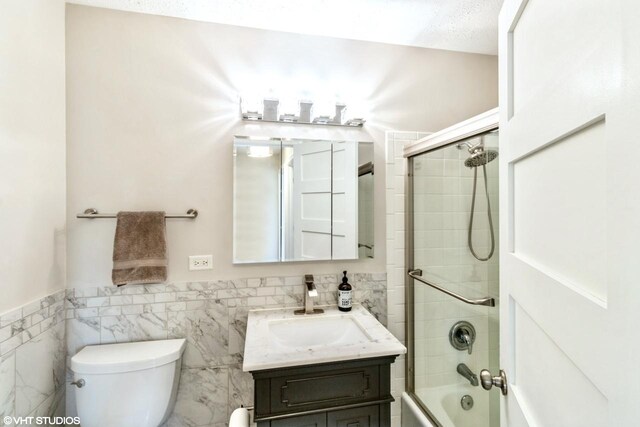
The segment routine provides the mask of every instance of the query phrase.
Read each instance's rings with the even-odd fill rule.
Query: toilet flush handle
[[[80,379],[78,380],[71,383],[71,384],[76,386],[76,387],[80,388],[84,387],[86,383],[84,379]]]

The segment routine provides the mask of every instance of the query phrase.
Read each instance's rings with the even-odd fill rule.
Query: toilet
[[[181,362],[186,343],[184,339],[166,340],[87,346],[71,358],[71,363],[74,379],[77,412],[83,427],[157,427],[167,420],[173,409],[176,398],[181,369]]]
[[[230,417],[228,424],[228,427],[250,427],[250,416],[248,410],[244,408],[238,408],[233,411]]]

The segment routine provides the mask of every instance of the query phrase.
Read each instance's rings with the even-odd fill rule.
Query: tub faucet
[[[318,292],[315,284],[313,275],[305,275],[305,279],[304,282],[305,286],[304,297],[304,309],[294,311],[295,314],[319,314],[324,312],[324,310],[318,308],[314,308],[314,298],[318,298]]]
[[[479,384],[478,378],[476,374],[474,374],[466,364],[462,363],[461,363],[457,365],[457,372],[468,380],[472,386],[478,386]]]

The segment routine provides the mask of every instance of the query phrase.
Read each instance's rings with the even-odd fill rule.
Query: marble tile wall
[[[119,288],[113,286],[73,289],[68,291],[66,301],[67,335],[67,347],[69,358],[86,345],[173,338],[186,338],[188,343],[183,359],[183,366],[176,406],[165,427],[224,426],[232,410],[242,405],[253,405],[253,381],[251,375],[242,371],[243,352],[248,310],[259,308],[299,307],[303,305],[303,285],[301,276],[291,277],[274,277],[151,285],[126,286]],[[387,320],[386,274],[350,274],[350,281],[354,288],[354,301],[363,304],[386,326]],[[336,292],[340,274],[330,275],[316,275],[315,279],[319,294],[319,304],[336,304]],[[76,412],[72,386],[67,385],[67,416],[74,416]],[[68,370],[67,383],[72,380]]]
[[[0,425],[13,425],[4,422],[5,417],[47,416],[51,417],[64,415],[65,405],[65,323],[64,308],[65,290],[60,291],[6,313],[0,315]]]

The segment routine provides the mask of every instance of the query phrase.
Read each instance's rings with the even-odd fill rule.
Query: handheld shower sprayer
[[[489,196],[488,191],[486,165],[490,162],[497,158],[498,154],[496,150],[489,149],[485,150],[484,144],[480,138],[480,142],[473,144],[467,141],[459,142],[456,147],[460,150],[466,147],[471,156],[464,160],[465,167],[473,168],[474,174],[473,188],[471,210],[468,231],[468,246],[473,256],[480,261],[488,261],[492,256],[495,249],[495,240]],[[473,247],[472,237],[475,206],[477,182],[478,166],[482,166],[484,177],[484,181],[486,198],[491,240],[491,246],[489,254],[485,257],[478,256]]]

